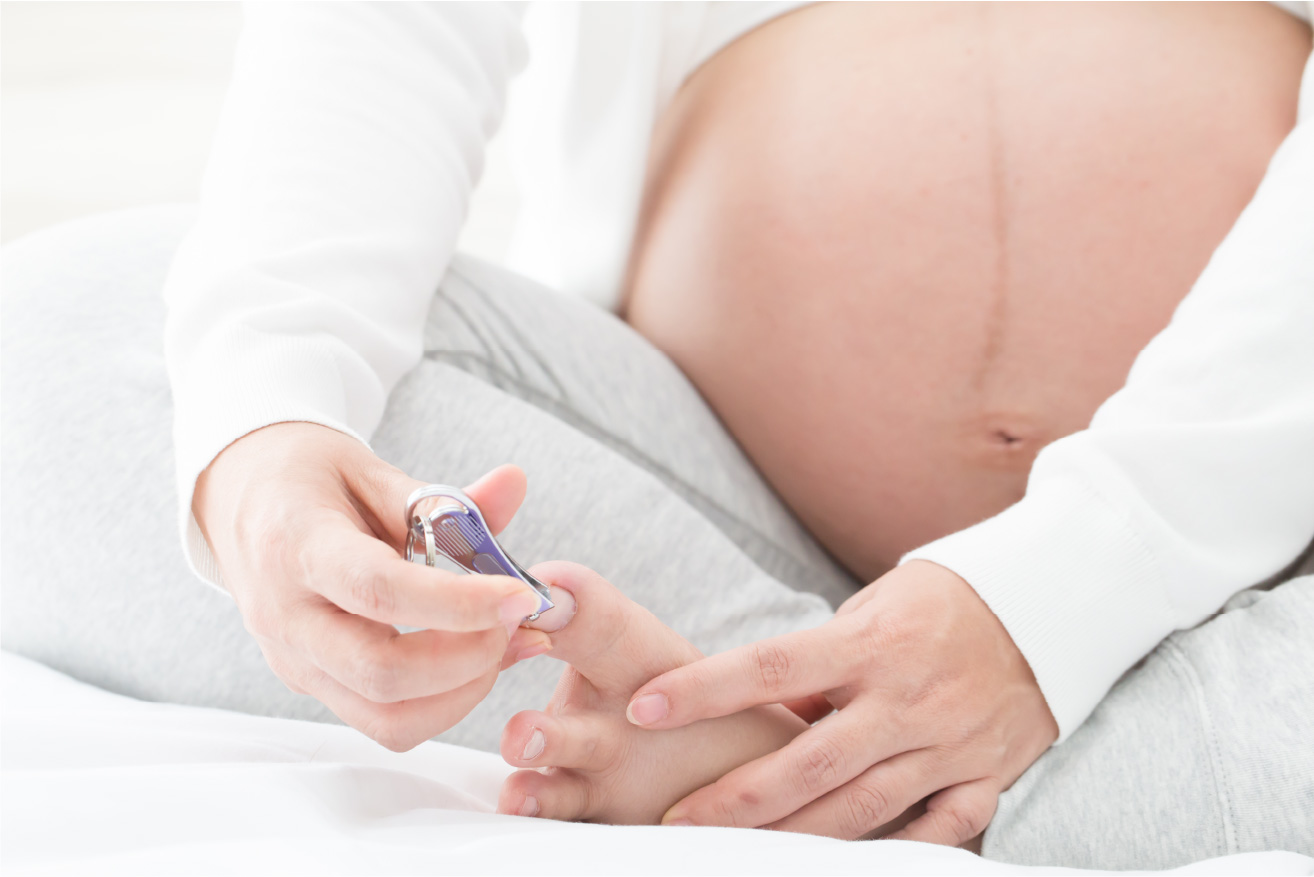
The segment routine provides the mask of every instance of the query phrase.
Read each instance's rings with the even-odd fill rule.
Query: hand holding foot
[[[551,636],[554,656],[569,663],[546,711],[520,712],[506,724],[500,750],[507,763],[525,768],[508,777],[499,798],[499,813],[579,821],[596,821],[620,824],[657,824],[671,804],[736,767],[783,746],[807,728],[807,724],[780,705],[760,706],[672,731],[650,731],[629,722],[624,711],[635,689],[657,675],[701,659],[693,646],[592,571],[574,563],[554,562],[536,565],[532,574],[551,585],[556,608],[543,614],[533,625]]]
[[[630,716],[652,729],[692,726],[745,707],[823,694],[836,710],[782,749],[732,772],[673,807],[667,817],[702,825],[764,827],[851,839],[873,835],[956,845],[974,840],[992,820],[997,798],[1056,738],[1059,730],[1027,662],[999,620],[966,581],[944,567],[911,560],[850,598],[827,624],[725,652],[651,680],[636,692]],[[925,813],[900,829],[894,820],[925,799]],[[639,704],[655,702],[666,706],[639,716]]]

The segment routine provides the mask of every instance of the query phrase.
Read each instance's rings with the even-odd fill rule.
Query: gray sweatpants
[[[591,566],[708,653],[820,623],[858,586],[801,528],[676,367],[616,317],[475,260],[458,259],[435,297],[425,329],[425,358],[396,388],[372,444],[377,454],[421,480],[463,484],[502,462],[516,462],[529,474],[529,496],[502,541],[523,564],[559,557]],[[171,404],[161,351],[161,285],[172,251],[192,220],[190,207],[139,210],[81,220],[6,246],[3,259],[3,646],[86,681],[136,697],[319,720],[334,720],[320,703],[290,692],[270,673],[230,600],[189,576],[177,537],[170,437]],[[1045,755],[1005,796],[983,846],[986,856],[1017,862],[1107,867],[1164,867],[1231,852],[1278,848],[1314,852],[1314,582],[1310,576],[1237,596],[1218,619],[1173,636],[1127,675],[1074,737]],[[545,703],[561,667],[554,661],[535,659],[505,673],[487,700],[441,739],[493,750],[503,722],[515,711]]]

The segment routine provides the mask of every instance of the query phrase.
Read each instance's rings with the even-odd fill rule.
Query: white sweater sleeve
[[[1195,626],[1241,589],[1259,582],[1288,565],[1314,537],[1314,135],[1314,59],[1305,73],[1303,119],[1280,147],[1254,197],[1166,328],[1139,355],[1124,387],[1098,410],[1089,428],[1046,446],[1032,468],[1025,498],[994,518],[916,550],[904,558],[930,560],[951,569],[970,583],[1001,620],[1034,671],[1064,739],[1087,717],[1118,677],[1173,630]]]
[[[525,61],[519,4],[249,3],[234,74],[203,185],[199,220],[177,254],[166,285],[165,356],[175,404],[174,436],[180,526],[189,563],[200,578],[220,586],[218,567],[190,511],[197,476],[224,447],[254,429],[280,421],[323,423],[365,442],[379,424],[390,389],[419,361],[425,314],[452,254],[483,159],[484,146],[500,122],[508,81]]]

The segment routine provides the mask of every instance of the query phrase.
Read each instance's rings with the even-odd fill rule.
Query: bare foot
[[[693,791],[715,781],[733,768],[782,747],[808,726],[783,706],[764,706],[675,730],[651,731],[631,724],[623,714],[633,691],[656,675],[703,657],[693,646],[588,568],[561,561],[534,566],[532,573],[552,586],[557,608],[545,613],[532,625],[550,632],[554,646],[552,655],[569,663],[546,711],[523,711],[509,720],[502,737],[501,754],[510,765],[527,768],[509,776],[500,793],[498,809],[501,813],[577,821],[594,821],[618,824],[651,824],[659,822],[668,808]]]

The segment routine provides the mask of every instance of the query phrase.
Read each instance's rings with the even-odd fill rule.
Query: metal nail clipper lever
[[[525,570],[498,544],[476,503],[460,489],[445,485],[431,484],[415,489],[408,498],[405,512],[408,531],[405,558],[414,562],[418,544],[423,546],[425,565],[435,566],[437,554],[442,553],[467,572],[510,576],[521,580],[538,595],[540,603],[538,610],[524,620],[531,621],[553,606],[548,587]]]

